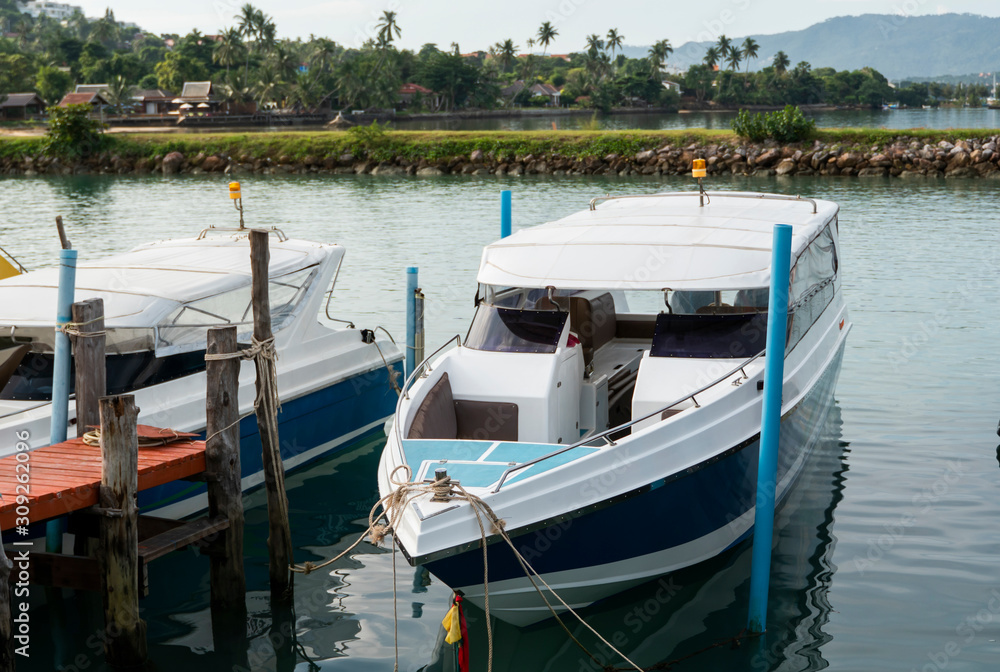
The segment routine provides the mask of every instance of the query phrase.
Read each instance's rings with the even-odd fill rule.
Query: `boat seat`
[[[575,332],[580,339],[585,370],[591,370],[595,352],[615,338],[617,324],[614,301],[611,293],[604,293],[592,299],[575,296],[569,297],[569,306],[571,330]]]
[[[426,439],[502,441],[518,441],[518,405],[510,402],[454,400],[448,374],[444,373],[439,381],[429,390],[415,414],[407,435],[407,439]]]

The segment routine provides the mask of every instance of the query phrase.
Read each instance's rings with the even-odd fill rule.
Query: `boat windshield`
[[[253,325],[250,283],[230,291],[183,304],[166,316],[158,325],[156,350],[159,356],[205,348],[208,327],[238,325],[238,339],[247,340]],[[282,276],[270,279],[268,291],[273,331],[278,331],[290,323],[309,288],[318,268],[313,266]]]
[[[657,316],[650,356],[655,357],[725,358],[746,358],[760,353],[765,347],[769,290],[765,288],[718,291],[702,290],[668,291],[666,300],[669,311]]]
[[[553,310],[523,310],[500,307],[484,303],[479,305],[468,334],[465,345],[473,349],[498,352],[527,353],[555,353],[569,313]]]
[[[765,348],[767,313],[717,314],[676,314],[662,313],[657,316],[650,356],[655,357],[718,358],[733,359],[747,358],[759,353]]]

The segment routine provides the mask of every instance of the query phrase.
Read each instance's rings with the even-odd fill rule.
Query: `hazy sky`
[[[401,46],[415,49],[430,42],[446,47],[456,40],[464,52],[483,48],[509,37],[522,48],[543,20],[552,21],[560,34],[550,47],[550,53],[563,53],[582,49],[587,34],[605,32],[615,26],[629,45],[647,45],[666,37],[676,47],[691,39],[714,39],[721,31],[732,37],[797,30],[834,16],[879,13],[910,15],[956,12],[1000,16],[1000,1],[988,0],[703,0],[697,2],[669,0],[438,0],[257,0],[254,4],[275,19],[280,37],[308,37],[309,33],[327,37],[347,46],[357,46],[373,33],[375,23],[384,10],[396,11],[402,31]],[[245,0],[61,0],[83,6],[87,16],[99,16],[109,6],[119,20],[134,22],[153,33],[186,33],[195,28],[209,34],[234,23],[233,17]]]

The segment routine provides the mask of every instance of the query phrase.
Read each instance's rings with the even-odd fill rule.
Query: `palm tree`
[[[241,7],[240,12],[234,17],[238,22],[237,29],[241,36],[247,40],[245,59],[244,79],[248,79],[249,62],[252,49],[250,40],[256,36],[258,15],[263,15],[252,4],[247,3]]]
[[[739,47],[732,46],[729,50],[726,60],[727,63],[732,70],[736,71],[743,58],[743,53]]]
[[[588,51],[601,51],[604,47],[604,41],[599,35],[595,34],[590,34],[586,39],[587,41]]]
[[[279,74],[270,64],[266,64],[256,73],[256,81],[253,88],[257,98],[258,105],[262,105],[266,102],[272,102],[282,97],[283,83]]]
[[[242,41],[240,31],[236,28],[228,28],[220,35],[221,39],[217,42],[212,55],[213,61],[225,67],[228,75],[231,65],[236,65],[239,59],[244,55],[245,47]]]
[[[620,49],[623,43],[624,36],[620,34],[616,28],[611,28],[607,34],[607,46],[611,52],[612,58],[616,49]]]
[[[717,46],[711,46],[706,51],[703,62],[713,71],[720,61],[721,54]]]
[[[313,49],[309,56],[309,63],[323,73],[330,71],[337,53],[337,46],[335,42],[326,38],[317,38],[314,42]]]
[[[263,13],[258,14],[257,32],[260,44],[264,53],[267,54],[271,52],[277,43],[276,32],[276,26],[272,19]]]
[[[502,43],[498,45],[498,58],[503,68],[504,72],[508,72],[515,61],[517,56],[518,45],[515,45],[511,39],[507,39]]]
[[[660,80],[662,75],[661,70],[664,63],[674,51],[668,39],[664,39],[656,42],[649,50],[648,57],[653,80]]]
[[[757,59],[759,50],[759,45],[752,37],[747,37],[742,44],[742,51],[745,57],[747,65],[746,66],[746,73],[748,73],[750,59]]]
[[[378,36],[378,43],[386,47],[392,43],[394,39],[401,36],[401,29],[396,20],[396,12],[390,11],[384,11],[377,25],[379,29]]]
[[[540,27],[538,31],[538,43],[543,46],[543,57],[548,47],[551,42],[559,33],[552,25],[550,21],[545,21]]]
[[[725,35],[723,33],[718,39],[717,44],[719,52],[720,58],[725,59],[729,54],[730,48],[732,44],[732,40]]]
[[[775,69],[776,73],[780,75],[785,73],[790,63],[789,57],[782,51],[778,51],[773,58],[773,66]]]
[[[131,87],[122,75],[117,75],[110,80],[106,93],[108,101],[119,115],[124,114],[125,109],[132,104]]]

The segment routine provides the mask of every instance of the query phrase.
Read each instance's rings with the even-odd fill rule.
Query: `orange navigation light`
[[[241,187],[239,182],[231,182],[229,185],[229,194],[231,199],[234,200],[241,199]]]
[[[694,159],[692,167],[692,177],[697,178],[703,178],[707,176],[706,161],[703,159]]]

